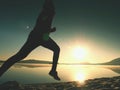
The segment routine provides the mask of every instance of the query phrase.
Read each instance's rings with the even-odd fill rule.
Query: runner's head
[[[55,10],[54,5],[52,0],[45,0],[45,2],[43,8],[49,10],[54,10],[54,8]]]

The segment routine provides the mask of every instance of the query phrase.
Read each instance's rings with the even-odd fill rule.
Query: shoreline
[[[120,76],[114,76],[116,77],[108,78],[103,78],[105,77],[101,78],[89,79],[87,80],[83,83],[81,83],[77,81],[66,82],[50,83],[42,83],[38,84],[40,83],[32,84],[22,84],[16,81],[9,81],[2,84],[0,84],[0,90],[120,90]]]

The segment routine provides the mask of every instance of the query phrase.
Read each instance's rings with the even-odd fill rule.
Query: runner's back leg
[[[6,61],[4,63],[1,67],[0,70],[0,75],[1,77],[4,73],[5,72],[14,64],[19,61],[23,59],[34,49],[38,46],[38,45],[31,43],[27,41],[20,50],[20,51],[11,57]]]

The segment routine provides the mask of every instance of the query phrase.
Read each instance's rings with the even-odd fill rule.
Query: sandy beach
[[[1,84],[0,86],[0,90],[120,90],[120,76],[115,76],[117,77],[107,78],[98,78],[86,80],[84,83],[80,83],[76,81],[67,82],[53,83],[46,83],[38,84],[40,83],[32,84],[22,84],[16,81],[9,81]]]

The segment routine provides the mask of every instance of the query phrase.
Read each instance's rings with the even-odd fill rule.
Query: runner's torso
[[[49,36],[51,29],[52,23],[55,13],[54,6],[52,2],[48,0],[49,1],[46,0],[46,2],[44,6],[42,11],[38,17],[34,28],[31,32],[29,36],[29,37],[37,39],[41,39],[46,40],[50,37]]]

